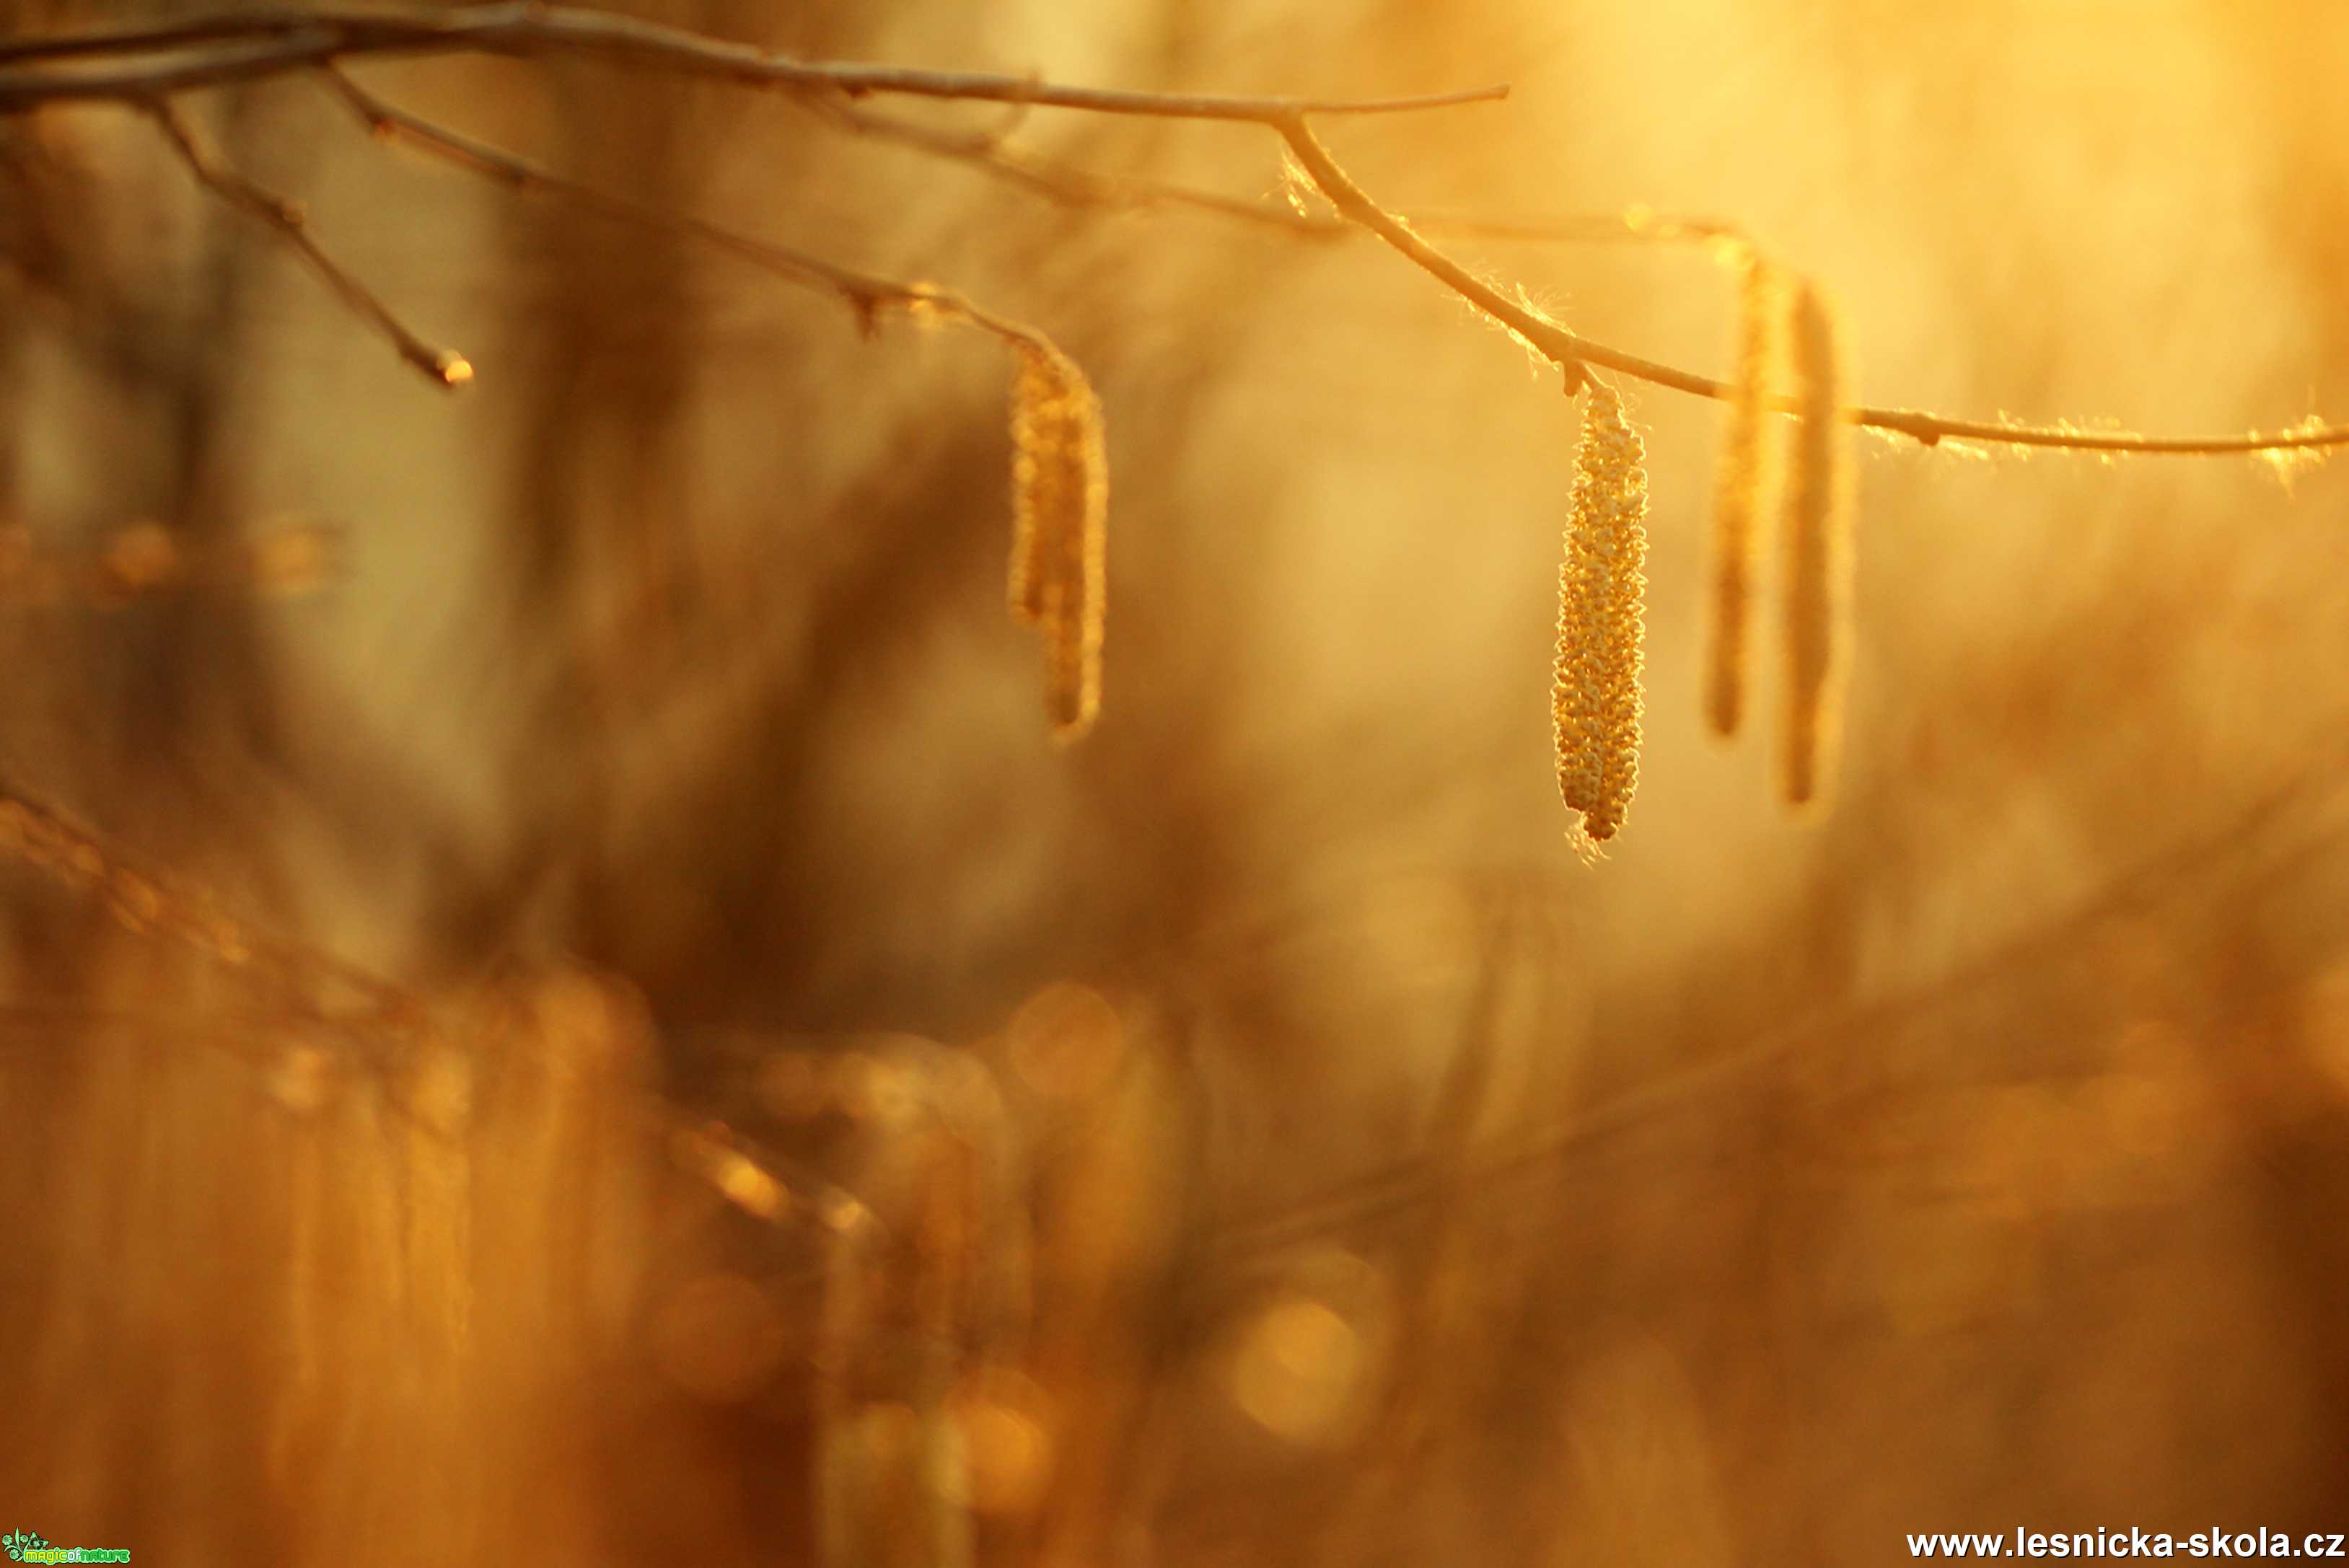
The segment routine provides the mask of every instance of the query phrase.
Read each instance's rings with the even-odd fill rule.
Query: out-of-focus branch
[[[801,100],[829,122],[854,133],[890,141],[968,166],[1065,208],[1137,211],[1174,206],[1195,210],[1309,238],[1339,238],[1357,232],[1340,218],[1319,216],[1197,189],[1102,174],[1014,148],[998,132],[960,132],[876,111],[845,95],[822,95]]]
[[[633,17],[526,2],[464,7],[438,15],[321,7],[272,10],[198,19],[160,26],[0,46],[0,112],[17,112],[47,103],[105,98],[131,99],[268,77],[357,57],[471,54],[586,55],[749,87],[1009,103],[1154,118],[1278,123],[1301,113],[1351,115],[1417,112],[1506,98],[1506,84],[1419,97],[1347,100],[1170,94],[1069,87],[1001,75],[802,60]],[[58,69],[53,61],[94,59],[94,67]]]
[[[285,525],[234,543],[191,546],[171,529],[151,520],[126,525],[98,552],[77,554],[42,548],[22,525],[0,527],[0,610],[65,605],[103,613],[171,595],[198,593],[294,596],[324,587],[335,573],[336,533],[329,528],[307,522]]]
[[[636,18],[524,1],[422,15],[336,8],[270,10],[0,45],[0,115],[68,101],[129,100],[156,113],[190,166],[219,194],[271,222],[414,363],[445,383],[463,379],[464,361],[427,348],[308,237],[296,209],[223,168],[166,106],[177,92],[262,79],[361,57],[570,54],[794,94],[860,129],[963,160],[1061,202],[1126,209],[1181,205],[1322,237],[1356,227],[1377,236],[1560,367],[1569,392],[1583,385],[1588,364],[1686,394],[1729,402],[1737,395],[1729,384],[1584,338],[1475,276],[1429,242],[1428,234],[1526,241],[1637,238],[1750,242],[1731,226],[1697,219],[1516,221],[1425,216],[1413,222],[1371,200],[1316,137],[1309,121],[1321,116],[1412,112],[1498,99],[1506,87],[1399,98],[1341,100],[1165,94],[1067,87],[1019,77],[798,59]],[[1207,192],[1103,178],[1008,150],[998,138],[962,137],[864,112],[855,101],[876,93],[1158,118],[1253,122],[1273,129],[1336,211],[1334,218],[1274,209]],[[612,214],[688,232],[781,274],[842,293],[867,317],[884,304],[933,312],[978,325],[1011,343],[1041,344],[1041,335],[932,286],[871,278],[694,220],[639,208],[533,170],[508,156],[385,111],[375,121],[508,182],[554,190]],[[2309,421],[2287,430],[2215,437],[2153,438],[2128,431],[1957,418],[1923,411],[1859,406],[1838,410],[1840,421],[1935,445],[1944,439],[2113,454],[2199,455],[2280,454],[2349,444],[2349,426]],[[1790,399],[1776,398],[1776,412],[1797,412]]]
[[[700,241],[785,280],[836,294],[849,304],[868,329],[882,310],[897,309],[915,315],[961,321],[988,332],[1008,344],[1055,354],[1060,352],[1042,331],[989,311],[952,290],[924,283],[907,283],[866,273],[687,214],[636,201],[554,173],[500,149],[395,108],[331,64],[322,69],[346,101],[375,134],[396,136],[437,157],[523,191],[543,191],[619,222]]]
[[[308,261],[349,308],[366,319],[392,342],[401,357],[441,387],[455,387],[471,379],[471,366],[461,355],[429,346],[409,328],[377,295],[333,259],[310,234],[302,207],[264,189],[228,166],[171,101],[158,99],[141,105],[156,119],[167,140],[200,182],[227,202],[265,222]]]
[[[0,858],[27,863],[70,890],[100,894],[119,923],[134,932],[163,939],[258,984],[273,1002],[305,1018],[339,1022],[405,1044],[424,1026],[429,1011],[420,998],[326,951],[264,932],[223,912],[211,893],[144,864],[134,855],[5,774],[0,774]],[[338,995],[361,1004],[357,1012],[326,1009],[326,1000]]]
[[[1329,216],[1170,183],[1102,174],[1015,148],[997,134],[956,132],[878,112],[846,98],[811,98],[810,105],[845,129],[957,161],[1066,207],[1134,211],[1185,208],[1314,240],[1334,240],[1367,234],[1384,240],[1568,371],[1569,390],[1580,384],[1571,363],[1584,360],[1670,389],[1724,401],[1736,395],[1730,385],[1583,338],[1485,284],[1426,242],[1433,237],[1537,243],[1638,242],[1759,246],[1754,237],[1733,223],[1713,218],[1649,212],[1504,219],[1446,212],[1394,213],[1379,207],[1298,118],[1278,127],[1304,170],[1337,211]],[[2154,455],[2239,455],[2349,445],[2349,426],[2308,425],[2290,431],[2209,438],[2149,438],[2131,432],[1956,418],[1923,411],[1856,406],[1840,412],[1843,421],[1935,445],[1944,438],[2022,447]],[[1791,398],[1776,405],[1781,412],[1795,412]]]

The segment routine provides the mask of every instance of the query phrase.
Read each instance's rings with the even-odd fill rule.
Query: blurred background
[[[303,203],[320,242],[477,377],[454,396],[416,376],[269,232],[202,191],[139,114],[63,107],[0,125],[1,755],[16,784],[296,947],[273,968],[148,939],[138,903],[0,870],[0,1526],[167,1562],[942,1564],[1878,1563],[1915,1531],[2349,1529],[2349,642],[2342,472],[2244,461],[2023,457],[1861,439],[1856,655],[1835,808],[1798,821],[1773,796],[1774,674],[1736,745],[1702,728],[1704,543],[1720,407],[1630,386],[1652,478],[1647,750],[1627,830],[1595,869],[1565,842],[1545,707],[1578,415],[1506,337],[1387,251],[1188,211],[1072,207],[779,97],[572,58],[355,62],[386,99],[585,181],[885,275],[936,280],[1052,334],[1100,388],[1112,476],[1105,708],[1080,746],[1050,744],[1035,645],[1004,614],[1009,367],[984,335],[854,314],[675,234],[628,227],[372,139],[323,81],[295,77],[184,100],[237,169]],[[2299,4],[1333,3],[763,6],[717,0],[637,14],[776,50],[1164,90],[1376,97],[1509,81],[1506,103],[1323,128],[1357,178],[1394,208],[1535,218],[1648,206],[1740,222],[1832,291],[1869,403],[2219,433],[2349,410],[2349,20]],[[1734,287],[1701,248],[1460,242],[1462,259],[1615,346],[1723,374]],[[922,126],[1282,209],[1279,144],[1257,129],[876,102]],[[166,17],[171,8],[15,5],[17,35]],[[404,1001],[354,1006],[310,952],[390,976]]]

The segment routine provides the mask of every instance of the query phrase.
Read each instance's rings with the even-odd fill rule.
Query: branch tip
[[[1376,235],[1558,366],[1576,389],[1586,383],[1568,364],[1583,362],[1691,396],[1732,401],[1736,390],[1723,382],[1585,339],[1485,285],[1423,237],[1438,231],[1499,239],[1603,238],[1576,224],[1433,221],[1416,225],[1372,202],[1313,137],[1310,118],[1418,112],[1508,98],[1507,83],[1417,97],[1338,100],[1171,94],[1052,85],[1027,77],[798,59],[667,25],[574,6],[521,0],[415,15],[317,5],[0,43],[0,119],[56,103],[117,101],[150,113],[202,184],[274,227],[356,311],[398,345],[402,356],[444,387],[462,381],[461,359],[428,347],[307,236],[305,212],[222,165],[178,115],[174,95],[320,68],[336,79],[378,139],[404,133],[518,185],[553,181],[509,158],[385,113],[340,74],[339,62],[362,57],[578,56],[783,92],[807,103],[851,106],[874,96],[920,97],[1153,118],[1259,123],[1282,137],[1339,211],[1330,220],[1305,219],[1324,233],[1356,227]],[[2349,446],[2349,426],[2310,422],[2278,432],[2173,438],[1970,419],[1862,406],[1838,409],[1837,421],[1909,437],[1929,449],[1948,439],[2107,454],[2271,456]],[[1092,178],[999,151],[999,136],[935,150],[977,159],[1059,200],[1132,207],[1182,203],[1299,228],[1304,225],[1206,193]],[[681,217],[667,221],[798,281],[862,289],[872,310],[914,306],[917,292]],[[1642,212],[1615,221],[1616,237],[1740,239],[1733,229],[1700,221],[1661,220]],[[621,217],[619,200],[554,181],[568,195]],[[968,302],[930,302],[967,316]],[[883,132],[916,141],[921,133],[900,129]]]
[[[199,183],[225,203],[260,220],[305,259],[350,310],[365,318],[390,341],[402,358],[443,387],[452,387],[471,378],[471,367],[460,356],[429,346],[369,289],[332,257],[310,234],[302,203],[270,191],[228,164],[171,98],[150,97],[138,105],[156,122],[166,142]]]

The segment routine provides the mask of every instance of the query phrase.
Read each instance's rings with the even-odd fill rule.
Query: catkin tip
[[[1641,739],[1647,487],[1642,440],[1625,417],[1620,395],[1594,377],[1588,382],[1560,577],[1557,645],[1553,689],[1554,748],[1561,799],[1578,817],[1568,836],[1585,858],[1619,833],[1636,788]]]
[[[1799,808],[1822,803],[1834,766],[1849,639],[1851,574],[1851,479],[1848,446],[1835,419],[1841,399],[1841,350],[1831,309],[1817,289],[1806,283],[1795,296],[1790,318],[1790,367],[1799,412],[1792,437],[1786,494],[1784,603],[1785,683],[1787,715],[1780,789],[1786,803]]]

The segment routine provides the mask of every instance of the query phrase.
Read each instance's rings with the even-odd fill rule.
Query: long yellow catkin
[[[1723,738],[1734,736],[1742,721],[1747,676],[1750,607],[1778,475],[1774,449],[1766,439],[1767,400],[1780,381],[1785,347],[1785,285],[1777,269],[1751,246],[1739,248],[1740,285],[1734,390],[1719,458],[1712,535],[1711,642],[1705,703],[1708,722]]]
[[[1791,316],[1791,369],[1799,413],[1792,441],[1785,505],[1784,624],[1787,717],[1781,789],[1787,802],[1799,807],[1820,800],[1832,770],[1840,721],[1840,697],[1847,660],[1851,573],[1851,483],[1847,444],[1834,418],[1841,397],[1840,352],[1834,320],[1825,299],[1806,283],[1796,296]]]
[[[1641,736],[1647,488],[1642,441],[1625,418],[1619,393],[1593,378],[1587,397],[1560,582],[1558,640],[1553,696],[1554,737],[1560,793],[1565,804],[1581,814],[1575,833],[1580,842],[1594,846],[1616,836],[1636,788]]]
[[[1013,397],[1013,536],[1008,595],[1014,617],[1037,626],[1044,645],[1047,705],[1057,739],[1073,741],[1088,729],[1099,712],[1105,602],[1106,461],[1099,400],[1079,366],[1054,349],[1021,343]]]

